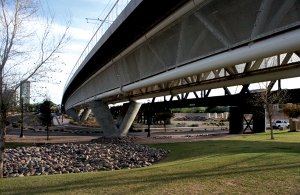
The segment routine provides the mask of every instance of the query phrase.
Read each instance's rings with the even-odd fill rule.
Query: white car
[[[285,128],[289,128],[290,126],[291,125],[287,122],[283,120],[278,120],[274,123],[272,123],[273,128],[278,128],[278,129],[282,127]]]

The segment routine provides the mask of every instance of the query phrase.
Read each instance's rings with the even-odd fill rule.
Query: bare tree
[[[271,139],[274,139],[273,128],[272,124],[274,116],[280,112],[279,106],[286,103],[287,102],[289,98],[289,94],[287,90],[281,90],[281,87],[280,80],[278,80],[278,90],[276,91],[277,90],[272,91],[272,89],[276,81],[275,79],[274,81],[266,82],[259,83],[260,88],[256,94],[252,96],[252,100],[250,101],[251,105],[252,103],[253,109],[258,108],[264,108],[264,113],[259,113],[263,111],[253,110],[257,112],[259,112],[256,114],[263,114],[265,117],[265,113],[267,115],[267,119],[270,124],[271,134]],[[276,56],[264,59],[262,64],[260,65],[265,68],[272,67],[280,64],[280,55],[279,55],[277,56]]]
[[[252,99],[250,102],[253,106],[253,108],[262,107],[264,107],[266,112],[268,122],[270,123],[271,135],[271,139],[274,139],[273,128],[272,124],[274,116],[280,112],[279,108],[278,110],[278,106],[279,106],[286,103],[289,98],[289,95],[287,90],[283,90],[271,91],[270,87],[269,86],[269,82],[267,82],[260,84],[261,88],[258,93],[254,94]],[[266,114],[264,113],[257,113],[260,114]]]
[[[12,97],[22,82],[29,81],[46,81],[50,72],[54,72],[57,71],[56,66],[59,62],[59,54],[69,41],[70,37],[69,30],[71,20],[66,21],[66,24],[62,28],[54,24],[54,15],[49,12],[51,10],[44,10],[39,0],[0,0],[1,5],[0,26],[0,83],[1,87],[0,94],[0,129],[1,133],[0,142],[0,178],[3,178],[3,169],[4,153],[6,134],[6,127],[5,123],[9,106],[12,101]]]

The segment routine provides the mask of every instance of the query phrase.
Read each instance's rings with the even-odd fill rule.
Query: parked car
[[[274,123],[272,123],[273,128],[278,128],[278,129],[282,127],[285,128],[289,128],[290,126],[291,125],[287,122],[283,120],[278,120]]]

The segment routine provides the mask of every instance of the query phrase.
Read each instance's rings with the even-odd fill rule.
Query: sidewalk
[[[55,115],[53,117],[53,125],[56,126],[61,126],[68,125],[70,120],[71,119],[68,119],[64,117],[62,122],[62,115],[59,116]]]

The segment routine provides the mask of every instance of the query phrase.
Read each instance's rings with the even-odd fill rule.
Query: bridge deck
[[[280,0],[274,1],[254,0],[242,1],[236,0],[220,1],[214,0],[210,1],[200,0],[195,1],[179,0],[165,1],[147,0],[143,1],[133,0],[90,53],[70,82],[64,93],[62,104],[69,108],[95,100],[99,99],[109,102],[119,102],[130,99],[136,99],[161,95],[174,95],[183,91],[179,90],[192,91],[201,90],[233,85],[276,79],[300,76],[298,65],[290,62],[300,62],[300,16],[298,11],[300,7],[300,0],[292,0],[288,1]],[[253,72],[262,70],[268,68],[274,68],[265,71],[264,75],[249,77]],[[276,66],[282,66],[279,72],[273,74]],[[219,78],[223,78],[222,82],[217,82]]]

